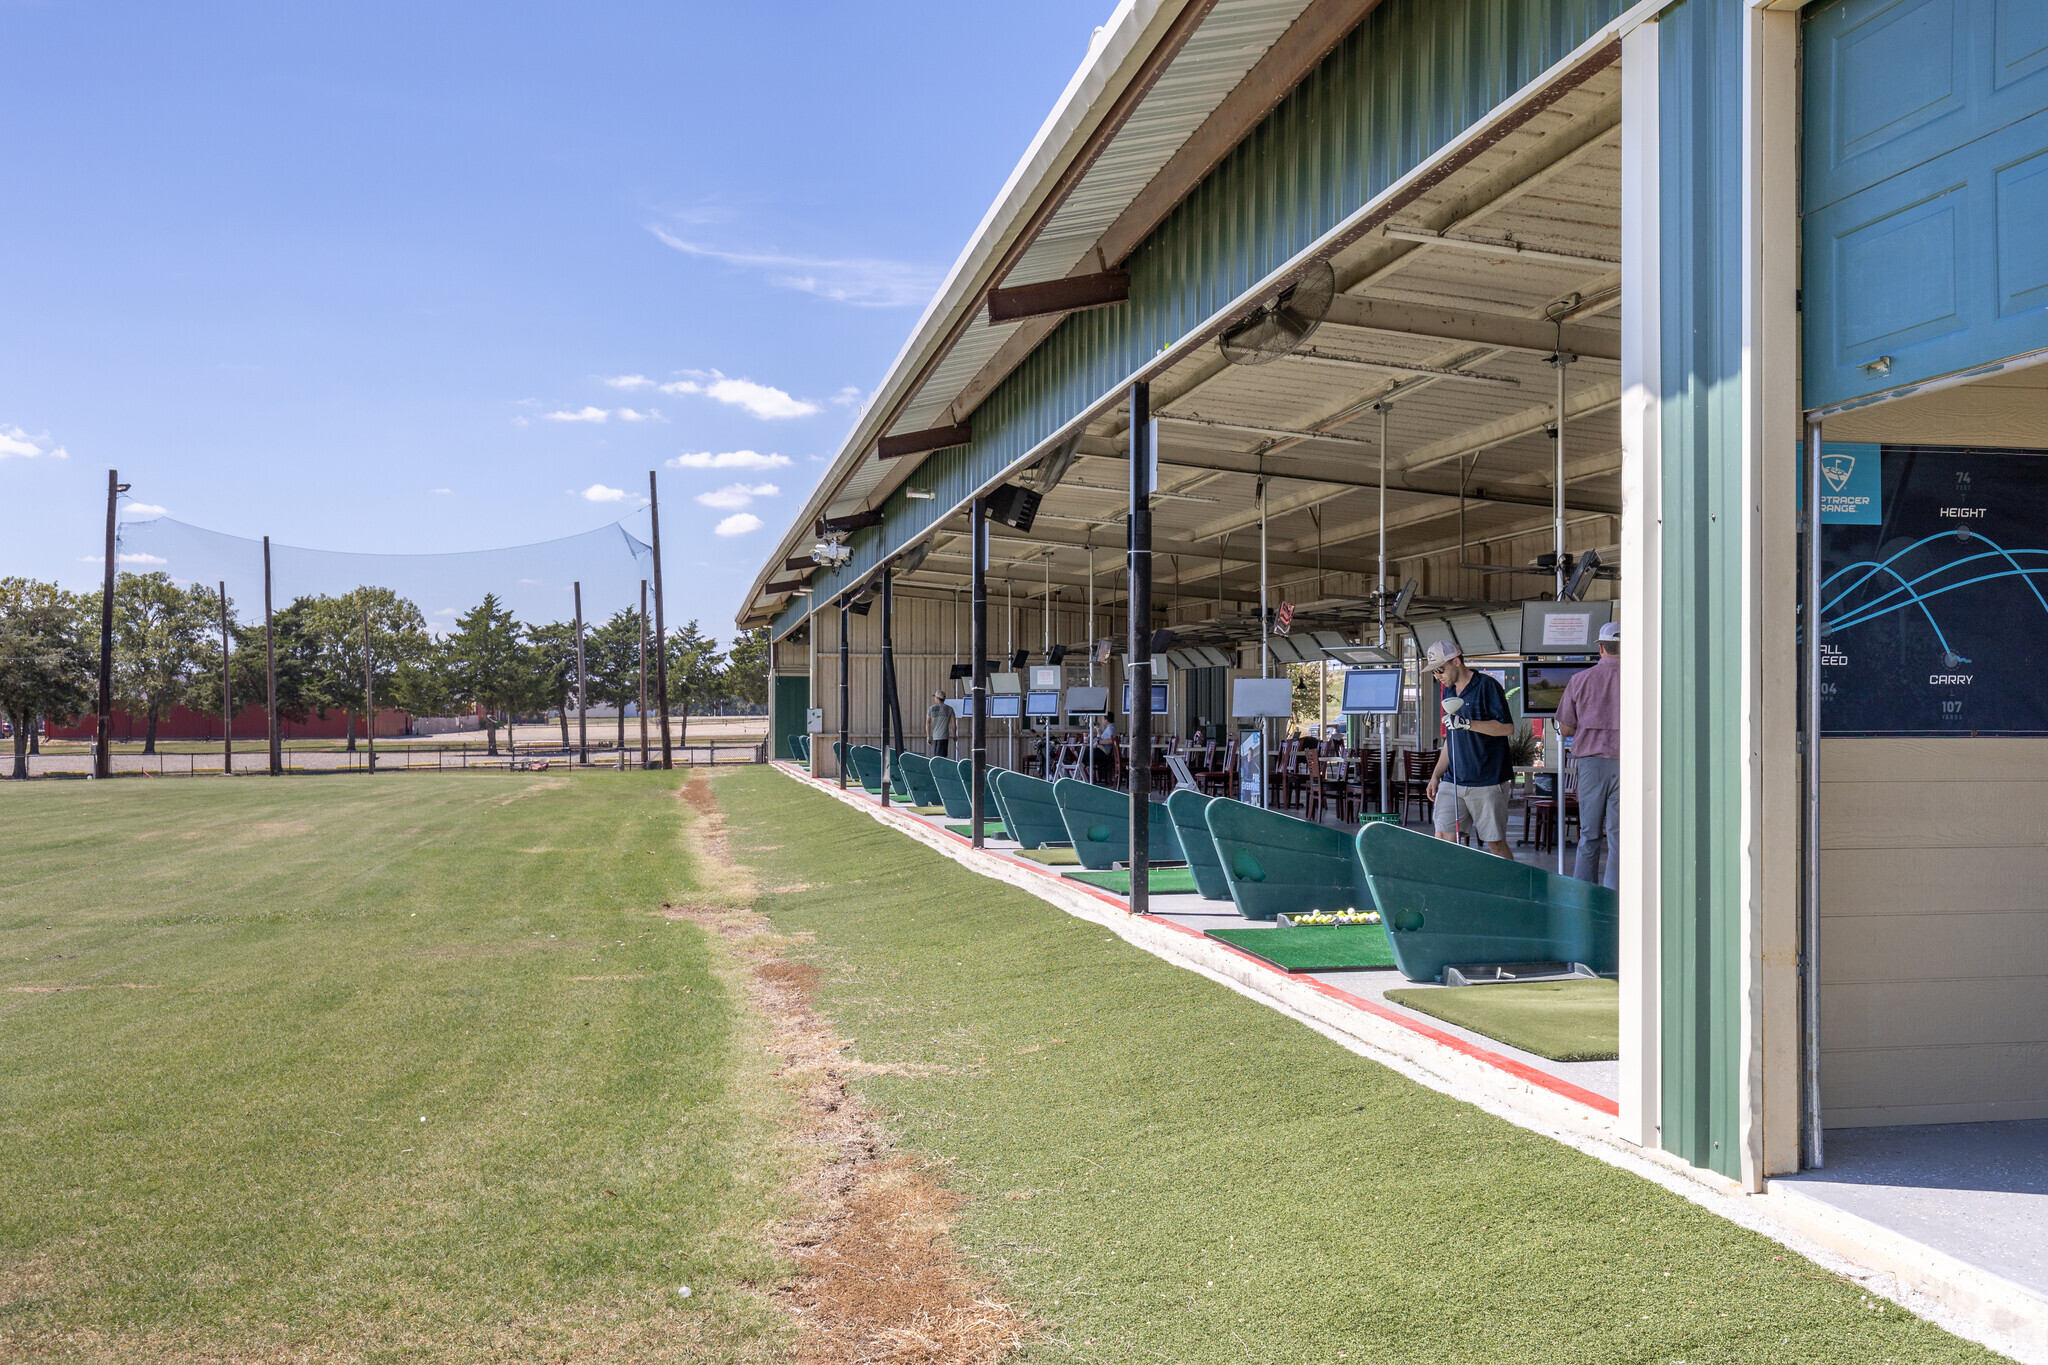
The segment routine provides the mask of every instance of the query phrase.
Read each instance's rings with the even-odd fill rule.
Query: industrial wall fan
[[[1337,289],[1334,272],[1326,262],[1315,262],[1301,279],[1280,294],[1273,304],[1232,325],[1219,338],[1220,351],[1230,363],[1249,366],[1262,365],[1290,354],[1307,341],[1325,318]]]

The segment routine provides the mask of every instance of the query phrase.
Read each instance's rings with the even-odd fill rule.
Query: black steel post
[[[1152,581],[1150,505],[1154,432],[1149,407],[1149,385],[1142,382],[1132,385],[1129,401],[1130,432],[1129,581],[1129,651],[1126,668],[1131,700],[1128,721],[1130,752],[1130,912],[1147,914],[1149,897],[1149,798],[1152,740],[1150,700],[1151,692]]]
[[[984,848],[984,796],[987,762],[987,736],[986,732],[988,685],[986,669],[987,639],[987,592],[986,573],[988,557],[987,503],[985,497],[976,497],[971,504],[971,683],[971,834],[973,847]]]
[[[839,736],[836,766],[838,771],[838,785],[843,790],[848,786],[847,775],[850,751],[849,709],[850,705],[850,609],[851,599],[850,594],[840,600],[839,673],[838,707],[839,723]]]
[[[891,805],[893,782],[893,748],[891,730],[894,672],[892,628],[892,571],[884,567],[881,584],[881,672],[879,694],[881,715],[882,761],[882,803],[885,808]]]

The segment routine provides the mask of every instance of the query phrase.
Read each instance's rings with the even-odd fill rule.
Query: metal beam
[[[1446,343],[1468,344],[1545,355],[1558,349],[1560,335],[1557,326],[1541,319],[1370,299],[1356,295],[1340,295],[1333,299],[1325,321],[1332,325],[1364,329]],[[1584,358],[1619,362],[1620,334],[1579,324],[1566,324],[1562,334],[1562,348]]]
[[[1382,228],[1382,235],[1391,239],[1418,242],[1426,245],[1459,248],[1497,256],[1509,255],[1527,259],[1575,265],[1594,264],[1616,269],[1622,264],[1619,258],[1558,248],[1542,248],[1525,245],[1509,238],[1491,240],[1391,225]]]
[[[1116,270],[1084,275],[1074,275],[1043,282],[991,290],[988,297],[989,325],[994,326],[1034,317],[1056,315],[1126,302],[1129,298],[1130,276],[1127,271]]]
[[[1316,348],[1303,348],[1288,354],[1284,359],[1294,362],[1345,368],[1359,368],[1401,375],[1427,375],[1435,378],[1509,387],[1520,387],[1520,381],[1511,377],[1491,375],[1459,369],[1388,361],[1329,353]]]
[[[968,444],[972,437],[971,423],[964,422],[919,431],[883,436],[878,440],[877,457],[885,460]]]

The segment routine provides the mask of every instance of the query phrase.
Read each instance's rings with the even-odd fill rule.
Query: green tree
[[[229,683],[234,715],[250,707],[262,708],[267,702],[267,678],[263,626],[245,624],[235,620],[233,598],[227,600],[229,643]],[[196,710],[218,715],[222,709],[222,681],[218,591],[195,586],[193,593],[202,600],[212,628],[203,634],[196,667],[185,698],[186,704]]]
[[[688,721],[694,704],[715,702],[721,679],[722,658],[715,639],[704,635],[697,620],[693,619],[679,630],[669,633],[666,642],[669,703],[672,708],[680,708],[681,715],[676,744],[686,743]]]
[[[121,574],[116,581],[114,604],[114,695],[119,706],[145,716],[145,754],[155,753],[158,724],[164,711],[181,702],[203,663],[205,636],[213,594],[201,588],[184,589],[160,571],[146,574]]]
[[[563,746],[566,750],[572,743],[569,726],[569,711],[574,709],[577,679],[576,656],[576,629],[573,621],[531,627],[528,631],[528,649],[532,662],[536,690],[546,709],[558,710]]]
[[[501,712],[507,716],[535,693],[532,664],[522,641],[523,629],[509,610],[501,607],[494,594],[487,594],[480,604],[456,620],[456,627],[445,643],[446,673],[451,694],[456,700],[482,708],[487,732],[487,753],[497,754],[496,730]]]
[[[368,610],[370,678],[375,701],[390,709],[403,709],[400,682],[415,692],[428,684],[419,668],[406,669],[407,662],[432,658],[432,646],[419,607],[386,588],[364,586],[342,595],[298,599],[306,606],[305,627],[308,633],[306,688],[312,707],[324,717],[331,710],[343,711],[347,720],[347,746],[352,752],[357,744],[356,717],[365,710],[365,614]]]
[[[769,652],[768,628],[760,627],[740,634],[732,643],[727,655],[720,686],[720,699],[745,704],[766,705],[768,700],[767,675]]]
[[[68,720],[92,707],[95,677],[91,619],[87,602],[64,591],[55,584],[19,577],[0,578],[0,712],[13,726],[13,776],[20,780],[28,777],[27,757],[32,728],[46,718]]]
[[[619,611],[601,625],[586,630],[585,665],[589,676],[588,697],[592,703],[616,707],[618,745],[622,750],[626,744],[626,706],[639,700],[639,615],[635,608],[626,608]]]

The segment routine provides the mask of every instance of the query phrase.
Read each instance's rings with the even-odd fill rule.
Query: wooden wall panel
[[[1822,749],[1821,1073],[1825,1122],[1831,1127],[2048,1117],[2048,772],[2048,739],[1829,739]]]

